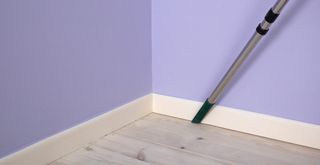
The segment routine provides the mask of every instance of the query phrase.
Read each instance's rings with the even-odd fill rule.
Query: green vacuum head
[[[194,118],[193,117],[192,123],[201,123],[201,122],[205,116],[207,114],[214,104],[212,104],[207,100],[209,99],[207,99],[202,106]]]

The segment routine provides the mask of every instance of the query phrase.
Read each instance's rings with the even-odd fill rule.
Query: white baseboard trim
[[[188,120],[192,119],[203,103],[195,101],[156,94],[149,94],[92,119],[52,136],[10,155],[0,159],[0,165],[43,165],[55,160],[109,133],[122,127],[127,124],[152,112],[179,118]],[[320,149],[320,125],[315,125],[257,113],[221,106],[216,106],[215,109],[208,114],[202,123],[229,129],[269,138],[305,146]]]
[[[269,138],[305,146],[320,149],[320,125],[310,124],[292,120],[261,114],[241,110],[222,106],[216,106],[214,110],[209,113],[203,121],[202,123],[220,127],[238,131]],[[188,120],[192,120],[192,119],[202,105],[202,102],[193,101],[191,100],[161,95],[157,94],[153,94],[153,112],[170,116]]]
[[[83,123],[52,136],[45,139],[28,147],[10,155],[0,159],[0,165],[43,165],[55,160],[101,137],[108,133],[118,129],[131,122],[148,114],[152,112],[152,96],[153,95],[149,94],[117,108]]]

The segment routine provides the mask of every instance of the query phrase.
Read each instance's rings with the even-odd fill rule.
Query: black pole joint
[[[274,13],[272,9],[272,7],[268,12],[265,17],[265,20],[270,23],[270,24],[274,22],[279,15],[279,14]]]
[[[256,29],[256,32],[260,34],[261,35],[265,35],[268,31],[270,29],[263,29],[260,24],[259,24]]]

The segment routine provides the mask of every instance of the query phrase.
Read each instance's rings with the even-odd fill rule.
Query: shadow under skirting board
[[[251,134],[300,145],[320,149],[320,125],[316,125],[282,118],[262,114],[221,106],[215,106],[213,110],[206,116],[202,123]],[[203,104],[202,102],[195,101],[157,94],[153,94],[153,112],[183,119],[192,120],[194,116]]]
[[[152,96],[153,95],[149,94],[112,110],[80,124],[71,128],[49,137],[19,151],[0,159],[0,165],[43,165],[51,162],[81,147],[86,145],[90,142],[94,141],[101,137],[126,125],[152,112]]]

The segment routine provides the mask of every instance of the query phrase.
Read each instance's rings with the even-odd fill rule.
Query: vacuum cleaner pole
[[[198,112],[192,121],[192,123],[200,123],[205,116],[216,102],[219,96],[222,92],[227,84],[229,82],[240,66],[248,56],[250,53],[255,47],[261,38],[268,32],[269,28],[271,25],[276,19],[280,13],[283,8],[286,4],[288,0],[278,0],[273,7],[269,10],[264,19],[257,27],[255,32],[251,38],[238,56],[232,65],[226,73],[215,89],[212,93],[211,96],[207,99]]]

